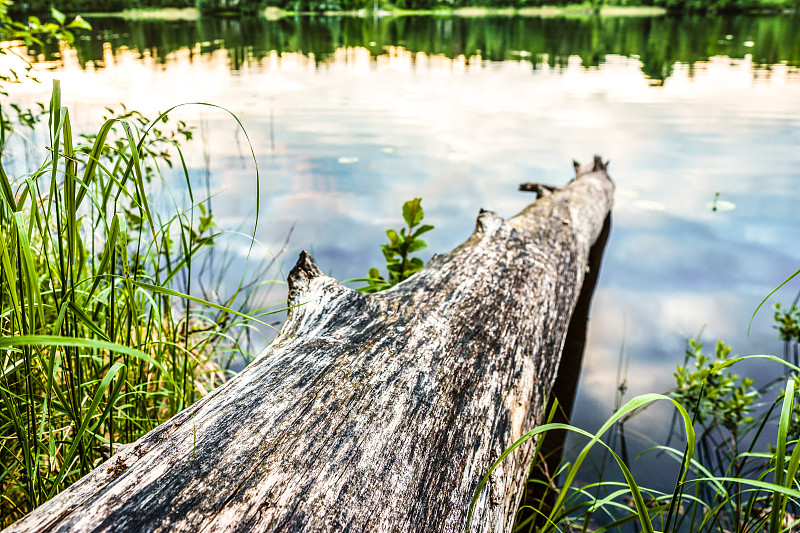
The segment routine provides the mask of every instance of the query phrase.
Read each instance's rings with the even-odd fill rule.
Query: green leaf
[[[409,228],[412,228],[421,222],[423,218],[423,211],[421,207],[421,198],[415,198],[404,203],[403,208],[403,217]]]
[[[792,414],[792,407],[796,382],[791,379],[787,381],[779,423],[778,436],[774,459],[775,463],[774,482],[776,485],[783,486],[786,466],[786,453],[787,437],[789,425]],[[780,526],[784,517],[784,511],[786,504],[785,497],[778,492],[774,492],[772,500],[769,531],[776,532],[780,530]],[[792,488],[790,483],[788,488]]]
[[[418,272],[423,268],[424,264],[422,260],[418,258],[412,258],[407,264],[405,269],[402,274],[402,280],[406,279],[414,274]]]
[[[386,233],[390,241],[391,246],[395,246],[401,242],[400,237],[396,231],[392,229],[387,229]]]
[[[554,519],[562,508],[566,498],[571,494],[571,488],[579,469],[592,447],[596,444],[604,447],[616,461],[621,470],[630,489],[631,495],[636,507],[636,516],[640,522],[640,529],[649,533],[654,533],[654,529],[649,517],[649,512],[639,489],[631,473],[625,464],[610,447],[600,440],[603,434],[625,415],[657,400],[669,400],[680,413],[687,436],[687,445],[684,455],[686,462],[681,468],[676,486],[682,486],[689,471],[689,464],[694,453],[694,442],[695,436],[690,416],[679,402],[661,394],[647,394],[633,399],[619,409],[594,435],[573,426],[555,423],[545,424],[528,432],[501,453],[480,482],[474,493],[468,510],[466,531],[471,532],[470,522],[480,495],[491,475],[501,462],[517,448],[535,436],[551,430],[568,430],[591,438],[574,460],[560,482],[561,489],[555,502],[552,506],[551,516],[544,518],[551,524],[555,524]]]
[[[407,253],[411,253],[417,251],[427,248],[427,243],[423,240],[419,239],[415,239],[410,243],[408,248]]]
[[[404,203],[403,208],[403,216],[408,227],[397,231],[393,229],[386,230],[386,234],[389,239],[389,244],[380,245],[385,260],[390,280],[380,282],[385,285],[379,287],[380,283],[371,283],[369,279],[360,281],[367,281],[370,285],[357,291],[367,293],[375,292],[388,288],[412,275],[420,270],[424,264],[420,258],[409,258],[410,253],[427,248],[427,243],[417,237],[433,229],[432,225],[422,225],[415,232],[411,232],[415,226],[419,225],[423,218],[423,211],[421,207],[421,198],[415,198]],[[378,269],[371,269],[370,279],[380,275]]]
[[[10,210],[16,211],[16,206],[13,192],[11,188],[10,182],[0,162],[0,189],[2,189],[3,196],[3,200]]]
[[[92,28],[91,24],[84,19],[80,16],[76,16],[74,20],[70,24],[65,27],[70,28],[74,28],[78,29],[91,30]]]
[[[416,238],[429,231],[435,228],[434,227],[434,226],[425,224],[427,225],[423,225],[415,231],[412,235],[412,237]]]
[[[152,365],[160,371],[164,377],[174,384],[174,381],[162,364],[156,361],[140,350],[115,343],[97,340],[72,337],[65,337],[49,335],[20,335],[0,338],[0,349],[5,349],[10,347],[29,346],[40,346],[81,347],[91,349],[106,350],[135,357]]]
[[[102,127],[99,132],[95,137],[94,143],[92,148],[88,155],[88,161],[85,167],[83,175],[83,186],[78,192],[76,200],[76,205],[80,204],[85,195],[88,191],[88,187],[94,178],[96,169],[102,156],[102,153],[106,146],[105,140],[117,120],[113,119],[107,121]]]
[[[394,257],[399,254],[396,249],[388,245],[381,245],[382,252],[387,263],[388,264],[396,262],[400,262]]]

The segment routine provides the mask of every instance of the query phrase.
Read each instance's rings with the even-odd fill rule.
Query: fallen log
[[[483,475],[504,449],[542,420],[572,314],[586,273],[590,252],[612,205],[613,186],[599,157],[587,168],[576,167],[576,177],[565,187],[533,187],[541,197],[508,221],[489,211],[481,211],[474,234],[454,251],[434,257],[421,272],[390,290],[372,295],[360,295],[323,274],[304,251],[289,276],[289,304],[293,306],[279,338],[232,380],[121,451],[65,491],[11,526],[7,531],[465,531],[469,502]],[[522,494],[532,449],[523,445],[502,463],[479,498],[472,521],[472,531],[509,531]]]

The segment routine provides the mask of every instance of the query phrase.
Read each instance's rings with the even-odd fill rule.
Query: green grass
[[[134,440],[186,407],[224,381],[226,360],[251,357],[243,341],[249,323],[264,322],[241,311],[242,306],[252,308],[251,294],[257,283],[241,283],[225,301],[215,302],[196,296],[195,279],[210,249],[222,236],[216,230],[207,201],[195,199],[177,137],[165,131],[166,114],[149,123],[135,112],[105,122],[97,134],[76,140],[68,110],[60,105],[60,88],[56,81],[50,105],[48,155],[37,169],[24,175],[9,177],[0,162],[0,473],[0,528],[8,525],[69,486],[102,462],[102,449]],[[160,165],[171,164],[174,151],[185,181],[186,206],[175,200],[172,213],[149,203],[149,193],[162,177]],[[190,137],[190,128],[178,125],[183,137]]]
[[[714,356],[702,355],[702,344],[692,341],[687,352],[687,362],[676,371],[677,388],[666,395],[648,394],[633,399],[623,406],[594,434],[570,425],[547,423],[527,433],[501,454],[477,488],[470,506],[470,517],[491,474],[513,450],[535,438],[534,462],[528,482],[543,488],[545,496],[535,502],[527,501],[519,510],[514,532],[588,531],[699,532],[765,532],[774,533],[796,531],[800,524],[800,486],[796,477],[800,460],[798,406],[796,400],[800,367],[770,355],[729,357],[730,349],[718,341]],[[656,401],[669,401],[674,407],[686,444],[682,450],[666,445],[653,447],[645,453],[659,453],[663,459],[678,466],[676,479],[671,494],[649,489],[633,476],[625,454],[621,458],[606,441],[611,430]],[[563,459],[558,471],[547,476],[535,475],[543,434],[557,430],[570,431],[589,439],[570,462]],[[791,376],[760,391],[751,390],[752,381],[727,371],[735,364],[754,359],[778,363],[790,371]],[[579,471],[596,446],[612,458],[622,474],[624,482],[609,481],[608,474],[598,473],[599,481],[589,484],[579,483]],[[764,397],[771,391],[778,392],[771,405],[754,416],[755,406],[746,397]],[[763,451],[756,451],[766,427],[775,425],[777,439]],[[774,391],[782,383],[783,389]]]
[[[676,387],[665,395],[651,394],[640,396],[620,407],[624,386],[619,384],[616,411],[594,435],[571,425],[552,423],[558,404],[557,398],[545,424],[528,432],[501,454],[478,485],[470,505],[468,521],[492,473],[509,454],[532,439],[536,439],[528,482],[528,495],[518,510],[514,532],[588,531],[597,532],[610,531],[756,533],[786,533],[800,530],[800,484],[797,478],[800,461],[800,402],[796,401],[800,384],[800,330],[799,293],[789,308],[774,305],[773,326],[784,345],[784,359],[769,355],[731,357],[731,348],[718,340],[712,355],[705,354],[699,340],[689,340],[684,362],[675,369]],[[641,484],[631,473],[623,431],[625,422],[656,401],[670,401],[675,409],[670,436],[674,435],[675,421],[683,428],[684,449],[659,444],[645,451],[679,466],[671,494],[655,491]],[[557,430],[572,432],[589,439],[571,461],[562,458],[556,472],[548,472],[548,460],[540,454],[544,435]],[[755,390],[752,379],[734,374],[730,369],[739,363],[752,360],[783,366],[784,376]],[[586,484],[578,482],[581,467],[594,447],[602,448],[600,468],[595,467],[595,483]],[[621,471],[624,482],[611,481],[603,466],[608,455]],[[799,274],[797,270],[757,305],[754,316],[770,296]],[[776,434],[774,444],[759,452],[769,428]],[[619,435],[622,458],[603,439],[613,442]],[[766,397],[775,393],[774,401]]]

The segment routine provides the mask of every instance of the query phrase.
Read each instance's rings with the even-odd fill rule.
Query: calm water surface
[[[533,198],[515,189],[524,180],[563,184],[571,177],[571,159],[589,160],[595,152],[611,160],[610,172],[618,187],[612,231],[593,305],[589,340],[573,422],[591,429],[612,412],[619,353],[627,357],[628,396],[670,388],[675,365],[681,362],[686,339],[701,332],[709,347],[719,337],[733,345],[735,353],[782,353],[766,309],[758,315],[748,339],[747,322],[759,300],[800,264],[800,17],[719,18],[457,18],[411,17],[394,19],[304,18],[282,20],[133,22],[94,18],[94,30],[71,49],[49,49],[34,58],[44,85],[15,87],[10,98],[22,103],[48,99],[49,78],[59,78],[73,118],[85,132],[98,129],[104,106],[120,103],[151,113],[185,102],[211,102],[239,116],[256,153],[261,179],[260,256],[279,250],[288,231],[294,227],[287,253],[280,260],[285,274],[301,248],[310,249],[323,271],[340,279],[360,277],[383,261],[379,249],[385,227],[399,225],[401,202],[419,195],[434,230],[426,256],[453,248],[470,234],[480,207],[511,217]],[[255,173],[246,138],[228,113],[209,107],[187,106],[172,113],[197,127],[197,140],[185,148],[194,180],[212,190],[215,217],[222,228],[247,228],[255,212]],[[643,415],[627,431],[644,446],[663,437],[669,415],[656,409]],[[37,158],[32,147],[4,157],[20,167]],[[230,236],[229,246],[243,258],[248,242]],[[795,282],[779,294],[780,301],[791,302],[800,286]],[[758,383],[769,379],[771,369],[754,368]],[[647,462],[639,462],[640,478],[647,485]],[[723,209],[712,211],[710,205],[718,191]],[[283,288],[269,295],[275,303],[286,297]]]

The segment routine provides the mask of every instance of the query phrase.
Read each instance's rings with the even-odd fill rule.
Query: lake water
[[[511,217],[534,198],[516,189],[525,180],[563,185],[572,175],[571,159],[587,161],[596,153],[611,160],[610,172],[617,185],[614,222],[593,304],[589,338],[573,422],[589,429],[612,413],[619,355],[626,355],[628,396],[671,388],[674,366],[682,361],[686,339],[701,333],[709,347],[721,337],[740,354],[782,352],[767,308],[756,317],[749,338],[745,332],[752,312],[764,296],[800,265],[800,16],[761,17],[544,18],[510,17],[297,18],[277,20],[124,21],[92,18],[93,31],[79,38],[74,48],[51,48],[32,58],[44,84],[12,87],[10,99],[24,103],[49,99],[49,78],[61,79],[64,100],[80,130],[98,130],[104,106],[125,105],[151,114],[188,101],[219,104],[239,117],[253,146],[261,175],[260,257],[279,250],[291,227],[295,228],[280,262],[285,275],[300,249],[309,249],[324,272],[340,279],[363,277],[370,266],[381,266],[385,227],[399,226],[402,201],[422,196],[427,220],[434,225],[424,257],[450,249],[470,235],[480,207]],[[212,190],[215,218],[222,228],[247,228],[255,212],[255,171],[245,136],[228,113],[212,107],[184,106],[171,114],[197,126],[196,141],[185,147],[194,181]],[[641,416],[626,432],[643,445],[663,438],[669,416],[656,409]],[[3,156],[19,168],[36,159],[34,147]],[[229,247],[243,258],[248,245],[244,239],[230,236]],[[790,303],[800,286],[796,281],[777,295],[779,301]],[[749,368],[760,384],[774,374],[773,369]],[[271,303],[285,299],[285,288],[270,293]],[[718,211],[709,207],[719,191]],[[647,486],[646,465],[638,467]]]

